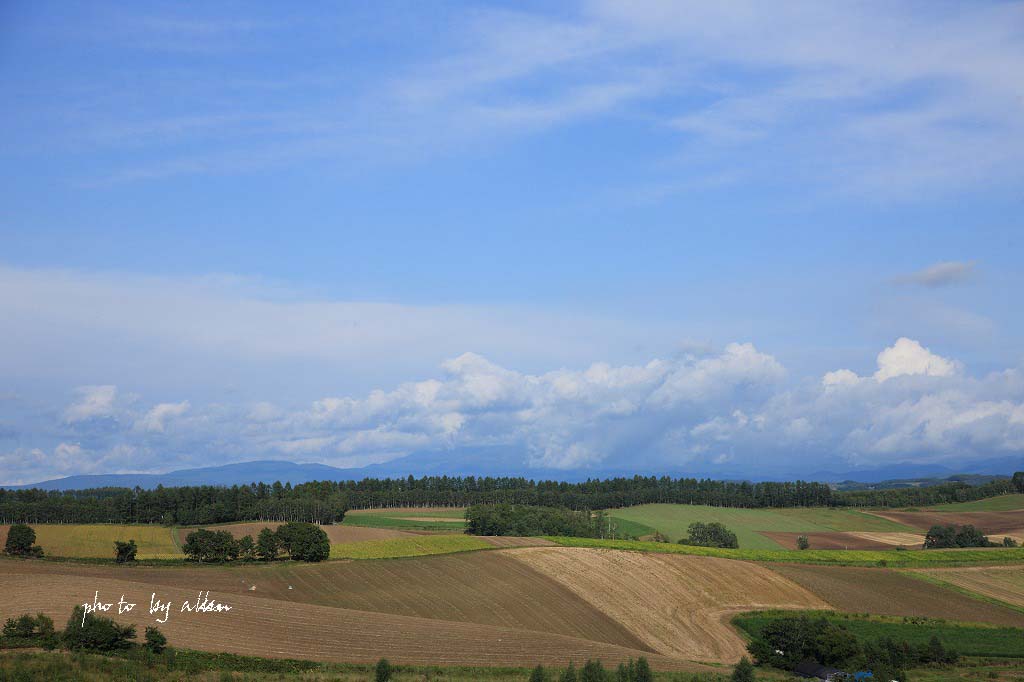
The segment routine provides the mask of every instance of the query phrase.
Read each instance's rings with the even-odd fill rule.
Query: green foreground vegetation
[[[653,542],[551,536],[546,538],[562,546],[598,548],[705,556],[754,561],[856,566],[871,566],[905,568],[1016,563],[1024,561],[1024,548],[959,549],[953,550],[906,551],[888,550],[786,550],[728,549]]]
[[[937,637],[944,647],[955,650],[962,655],[981,657],[999,657],[1024,659],[1024,629],[954,622],[942,620],[919,618],[872,616],[853,614],[841,614],[830,611],[767,611],[742,614],[733,618],[732,622],[753,639],[757,637],[771,621],[792,618],[796,615],[806,615],[814,619],[823,618],[832,623],[839,624],[859,638],[870,639],[882,639],[889,638],[901,642],[907,642],[914,647],[928,645],[932,637]]]
[[[365,541],[331,545],[330,559],[383,559],[421,556],[488,549],[493,549],[494,545],[478,537],[463,535],[426,535],[414,537],[403,537],[391,539]]]
[[[904,525],[854,509],[829,508],[746,509],[700,505],[667,504],[650,504],[608,511],[620,530],[638,537],[653,534],[656,530],[667,536],[671,543],[686,537],[689,524],[716,522],[723,524],[736,534],[741,549],[781,549],[780,545],[757,531],[796,532],[801,533],[843,531],[888,532],[920,532]]]

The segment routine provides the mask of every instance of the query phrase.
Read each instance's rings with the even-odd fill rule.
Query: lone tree
[[[259,559],[267,561],[275,560],[280,552],[281,544],[279,536],[272,529],[264,527],[260,532],[257,539],[255,552]]]
[[[736,535],[719,522],[704,523],[700,522],[690,523],[688,530],[688,538],[680,539],[679,544],[709,547],[730,548],[738,548],[738,540]]]
[[[145,640],[144,647],[155,654],[159,654],[163,652],[167,645],[167,639],[156,626],[147,626],[145,630],[144,639]]]
[[[126,563],[135,561],[138,548],[133,538],[127,542],[121,541],[115,541],[115,557],[116,563]]]
[[[1015,489],[1020,493],[1024,493],[1024,472],[1015,472],[1012,477],[1011,482]]]
[[[756,679],[755,674],[754,667],[747,657],[743,657],[735,667],[731,677],[731,682],[755,682]]]
[[[546,672],[542,665],[538,664],[532,671],[529,678],[529,682],[548,682],[548,677]]]
[[[375,666],[375,682],[388,682],[391,678],[392,672],[392,668],[387,659],[381,658]]]
[[[4,551],[9,555],[14,556],[20,556],[39,557],[43,556],[43,552],[42,548],[34,544],[36,539],[36,533],[31,527],[25,524],[13,524],[9,529]]]
[[[315,524],[300,522],[289,522],[280,526],[277,531],[277,535],[283,547],[292,559],[310,562],[318,562],[329,558],[330,544],[327,534]]]
[[[633,682],[653,682],[653,674],[649,665],[645,657],[640,657],[635,664]]]
[[[578,682],[576,669],[573,661],[570,661],[568,666],[562,673],[559,678],[559,682]]]
[[[802,535],[797,538],[797,548],[800,550],[807,550],[810,546],[809,540],[806,535]]]

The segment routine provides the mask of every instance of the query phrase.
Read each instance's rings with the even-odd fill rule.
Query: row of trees
[[[552,535],[578,537],[607,537],[615,532],[604,512],[575,511],[570,509],[506,504],[482,504],[469,507],[465,514],[467,522],[466,533],[473,535],[496,536],[525,536]]]
[[[924,549],[966,548],[973,547],[993,547],[997,546],[1014,547],[1018,545],[1011,537],[1004,537],[1002,543],[993,542],[973,525],[968,524],[958,527],[954,525],[933,525],[925,536]]]
[[[277,560],[283,551],[290,559],[309,562],[318,562],[327,559],[330,553],[330,543],[327,534],[316,525],[302,522],[291,522],[280,525],[276,530],[267,527],[262,529],[255,540],[250,534],[236,540],[229,531],[213,531],[206,529],[199,529],[188,534],[181,548],[189,559],[200,562],[215,562],[220,563],[242,559],[270,561]]]
[[[836,492],[828,484],[802,481],[754,483],[691,478],[651,477],[615,478],[574,483],[531,480],[519,477],[458,477],[440,476],[311,482],[297,485],[256,483],[238,486],[187,486],[152,489],[103,488],[75,491],[14,490],[0,489],[0,523],[151,523],[201,525],[248,520],[328,524],[341,522],[347,509],[411,506],[469,506],[479,504],[506,504],[569,508],[575,510],[616,508],[648,503],[678,503],[749,508],[863,506],[898,507],[969,501],[1011,492],[1024,492],[1024,472],[979,486],[956,482],[921,488]]]

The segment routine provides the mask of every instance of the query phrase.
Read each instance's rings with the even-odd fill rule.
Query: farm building
[[[830,682],[836,681],[846,678],[847,674],[838,669],[825,666],[813,661],[804,661],[797,665],[794,672],[801,677],[818,679]]]

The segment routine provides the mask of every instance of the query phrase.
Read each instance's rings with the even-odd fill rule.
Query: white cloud
[[[69,423],[86,421],[92,419],[110,417],[114,415],[115,409],[114,403],[117,397],[117,388],[113,385],[101,385],[97,386],[86,386],[75,389],[80,398],[64,411],[64,419]]]
[[[186,413],[190,408],[190,404],[188,400],[177,403],[161,403],[155,406],[151,409],[139,420],[135,424],[137,428],[146,431],[164,433],[167,420],[175,417],[179,417]]]
[[[898,277],[896,281],[900,283],[915,284],[931,288],[936,288],[962,282],[971,278],[974,272],[975,261],[947,261],[934,264],[911,274]]]
[[[917,341],[902,337],[897,340],[893,346],[885,349],[877,356],[878,370],[874,376],[877,381],[884,381],[895,377],[909,375],[919,375],[943,377],[953,375],[957,370],[956,363],[933,353],[920,345]]]

